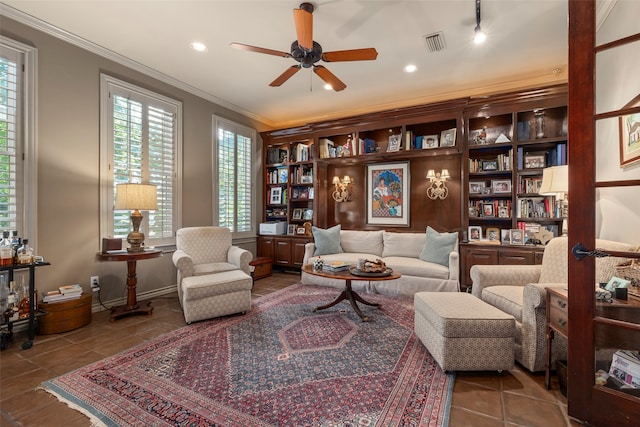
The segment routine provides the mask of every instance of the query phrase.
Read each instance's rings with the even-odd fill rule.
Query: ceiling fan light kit
[[[297,38],[291,45],[290,53],[233,42],[231,46],[238,49],[288,58],[292,58],[300,64],[290,67],[268,85],[276,88],[282,85],[302,68],[313,68],[314,73],[316,74],[335,91],[340,91],[346,88],[346,84],[325,67],[316,63],[320,61],[329,62],[336,62],[376,60],[378,53],[374,48],[369,48],[323,52],[321,45],[313,40],[313,15],[314,7],[311,3],[303,2],[298,9],[293,9]]]
[[[483,43],[486,39],[486,33],[483,32],[480,25],[481,19],[481,0],[475,0],[476,20],[476,26],[474,30],[474,40],[475,44],[479,44]]]

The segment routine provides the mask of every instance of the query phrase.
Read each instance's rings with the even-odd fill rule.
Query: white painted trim
[[[105,58],[145,74],[151,77],[221,106],[229,109],[252,119],[259,121],[272,127],[276,125],[274,122],[220,98],[192,86],[149,67],[64,30],[2,3],[2,14],[7,17],[26,25]]]
[[[177,291],[177,285],[173,284],[162,288],[155,289],[151,291],[137,293],[136,297],[138,301],[148,300],[170,294]],[[126,297],[123,297],[108,301],[103,301],[104,305],[108,307],[112,307],[120,305],[126,304]],[[107,310],[98,302],[94,302],[92,305],[92,313],[98,312]],[[177,300],[177,294],[176,295]]]
[[[616,4],[618,0],[602,0],[596,3],[596,34],[600,28],[604,23]]]

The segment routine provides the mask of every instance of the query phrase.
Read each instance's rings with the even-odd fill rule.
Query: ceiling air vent
[[[440,51],[445,49],[445,44],[443,32],[439,32],[424,36],[428,48],[430,52],[435,52]]]

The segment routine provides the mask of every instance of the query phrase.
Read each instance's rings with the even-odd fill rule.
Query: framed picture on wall
[[[619,119],[620,149],[620,167],[627,167],[640,161],[640,112],[639,112],[618,117]],[[640,106],[640,95],[639,95],[623,108],[630,108]]]
[[[367,165],[367,224],[399,226],[409,226],[409,170],[409,162],[374,164]]]

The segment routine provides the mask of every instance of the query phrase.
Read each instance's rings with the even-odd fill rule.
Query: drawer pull
[[[567,325],[567,321],[565,319],[559,318],[557,321],[558,325],[562,326],[563,327]]]
[[[563,309],[566,308],[567,304],[567,302],[563,300],[559,299],[558,301],[557,299],[557,305],[561,308]]]

